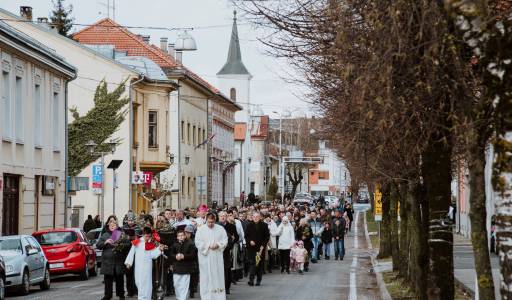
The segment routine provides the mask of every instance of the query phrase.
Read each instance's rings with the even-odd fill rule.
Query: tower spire
[[[235,9],[233,12],[233,23],[231,37],[228,54],[226,62],[222,68],[216,75],[225,75],[229,74],[238,75],[250,75],[250,74],[244,65],[242,61],[242,57],[241,53],[237,27],[237,13]]]

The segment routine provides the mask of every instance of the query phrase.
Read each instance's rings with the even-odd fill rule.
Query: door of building
[[[19,185],[20,177],[16,175],[9,175],[5,174],[3,178],[4,179],[3,196],[3,202],[2,225],[2,236],[13,235],[18,235],[19,213]]]

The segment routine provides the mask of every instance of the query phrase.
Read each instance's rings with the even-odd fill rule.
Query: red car
[[[66,228],[64,229],[53,229],[32,233],[40,244],[48,260],[51,274],[65,274],[72,273],[79,274],[82,280],[88,280],[90,276],[97,276],[96,252],[90,244],[84,232],[77,228]]]

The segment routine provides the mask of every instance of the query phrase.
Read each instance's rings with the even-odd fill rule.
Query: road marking
[[[357,300],[357,286],[356,279],[357,257],[355,251],[359,246],[358,243],[358,227],[357,227],[359,219],[359,213],[357,213],[355,217],[353,226],[354,228],[354,241],[353,258],[351,268],[350,276],[350,280],[349,287],[350,285],[349,296],[349,300]]]
[[[351,272],[350,275],[350,287],[349,300],[357,300],[357,295],[356,278],[356,274],[353,272]],[[357,263],[357,258],[355,258],[356,260]]]

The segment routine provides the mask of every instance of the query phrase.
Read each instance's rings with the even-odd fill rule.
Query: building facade
[[[350,185],[350,175],[347,167],[344,161],[338,157],[338,156],[333,150],[328,147],[327,141],[320,140],[319,143],[318,152],[311,154],[323,158],[323,163],[318,164],[312,168],[309,169],[309,192],[313,195],[329,195],[340,196],[345,194],[348,192]]]
[[[0,180],[1,230],[2,236],[20,234],[29,234],[38,230],[65,226],[66,156],[66,119],[68,83],[76,77],[76,71],[74,67],[50,49],[26,35],[16,30],[6,22],[0,22],[0,51],[2,74],[0,85],[0,134],[1,138],[0,153]]]

